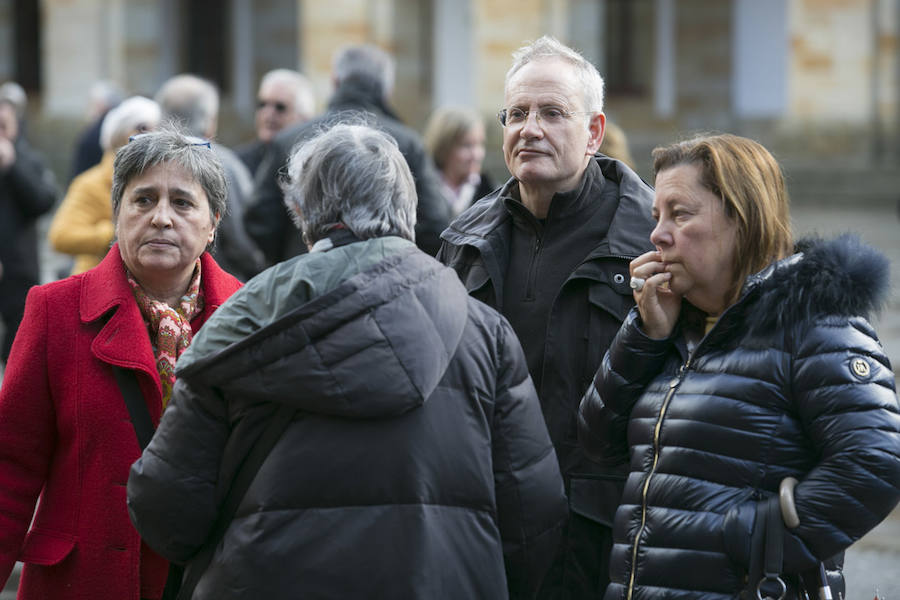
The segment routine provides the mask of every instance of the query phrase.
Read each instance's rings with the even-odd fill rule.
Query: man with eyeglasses
[[[263,75],[259,86],[255,116],[255,128],[257,139],[235,149],[236,153],[251,173],[255,173],[261,162],[269,144],[279,132],[290,126],[306,122],[315,115],[315,99],[311,85],[307,78],[297,71],[286,69],[274,69]]]
[[[608,582],[609,555],[612,545],[611,527],[627,471],[627,464],[601,465],[588,459],[578,445],[576,417],[580,401],[611,341],[634,302],[629,283],[629,261],[650,249],[652,189],[623,163],[597,153],[604,134],[603,81],[594,66],[576,52],[547,35],[513,53],[514,63],[505,77],[505,106],[498,115],[503,128],[503,154],[512,179],[459,216],[442,235],[443,244],[437,258],[455,269],[471,295],[497,309],[507,317],[522,344],[565,481],[570,515],[561,542],[538,598],[601,598]]]

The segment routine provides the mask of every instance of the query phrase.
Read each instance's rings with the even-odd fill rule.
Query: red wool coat
[[[0,391],[0,585],[7,580],[16,560],[25,563],[19,590],[19,599],[137,600],[141,597],[160,598],[168,563],[143,545],[126,512],[126,485],[130,466],[141,454],[128,411],[109,365],[134,369],[154,424],[161,418],[161,388],[149,335],[126,278],[118,248],[115,244],[100,264],[90,271],[31,289]],[[207,252],[201,256],[204,310],[190,322],[194,333],[241,283],[219,268]]]

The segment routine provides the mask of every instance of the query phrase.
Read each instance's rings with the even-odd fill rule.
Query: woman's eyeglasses
[[[209,140],[194,136],[184,136],[184,138],[190,145],[195,146],[204,146],[211,149],[211,143]],[[147,132],[133,135],[128,138],[129,143],[149,135],[152,135],[152,132]]]

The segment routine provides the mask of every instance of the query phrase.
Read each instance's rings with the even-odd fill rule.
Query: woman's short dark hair
[[[326,237],[336,224],[341,224],[361,239],[366,239],[394,235],[414,241],[417,199],[414,181],[407,164],[394,139],[385,133],[365,125],[346,123],[338,123],[295,147],[289,160],[287,177],[282,183],[286,203],[309,245]]]
[[[782,170],[773,156],[760,144],[750,139],[729,134],[701,136],[652,150],[655,174],[680,165],[697,165],[700,170],[700,183],[721,199],[726,217],[734,221],[737,227],[733,268],[734,280],[728,303],[733,303],[739,295],[746,277],[761,270],[770,263],[790,255],[793,249],[793,240],[789,207],[789,199]]]
[[[168,163],[181,167],[197,182],[206,194],[209,204],[211,216],[214,222],[226,213],[227,206],[226,199],[227,191],[224,167],[210,146],[209,141],[185,135],[177,126],[167,123],[155,131],[135,136],[126,144],[119,149],[115,156],[112,189],[112,203],[114,218],[117,217],[125,189],[130,181],[150,168],[159,164]]]

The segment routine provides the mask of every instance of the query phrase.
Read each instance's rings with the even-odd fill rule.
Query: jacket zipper
[[[650,482],[657,466],[660,450],[660,439],[661,427],[669,404],[690,365],[692,356],[689,356],[685,363],[680,368],[677,376],[670,382],[666,397],[660,411],[654,430],[654,437],[653,442],[654,450],[653,463],[642,488],[641,513],[641,523],[634,540],[632,551],[632,564],[627,593],[627,600],[631,600],[633,594],[637,565],[637,558],[639,542],[646,524],[647,498]]]
[[[536,235],[532,250],[531,263],[530,263],[526,288],[525,301],[535,300],[535,287],[536,273],[538,261],[542,248],[542,232],[535,231]]]

